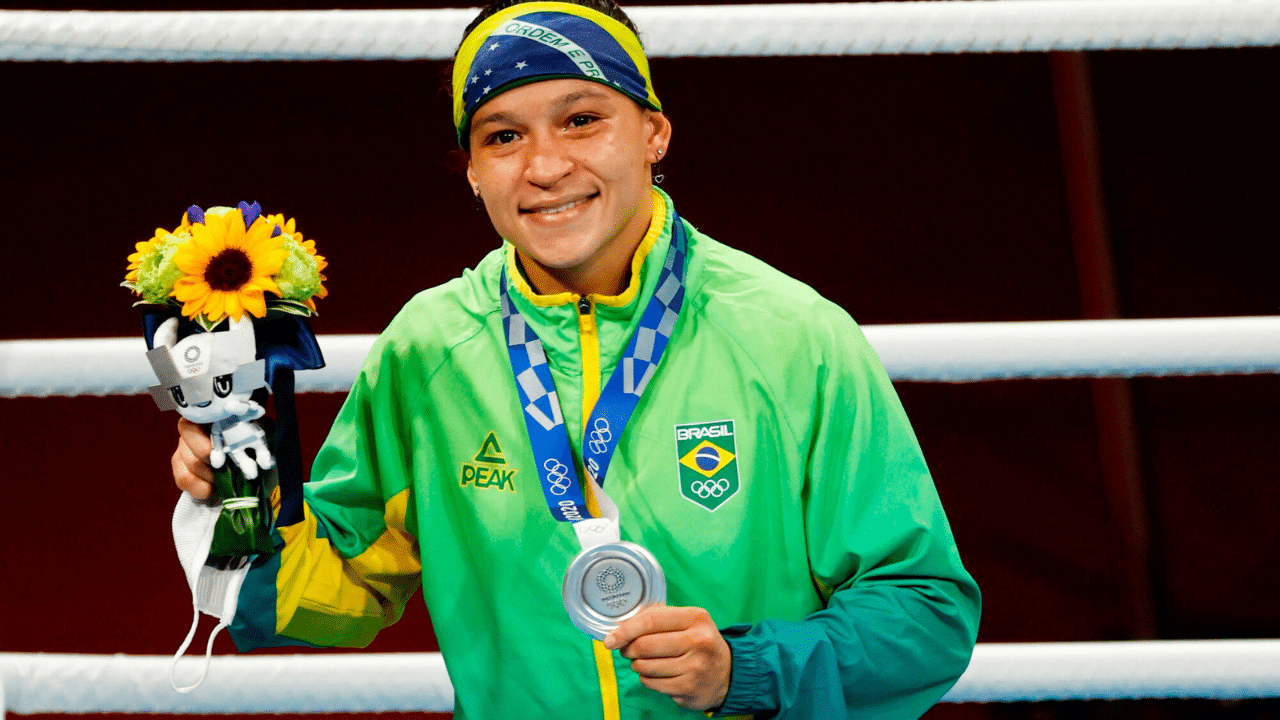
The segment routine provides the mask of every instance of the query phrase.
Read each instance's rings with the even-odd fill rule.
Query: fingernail
[[[603,643],[606,648],[607,649],[611,650],[615,649],[615,634],[611,632],[604,638]]]

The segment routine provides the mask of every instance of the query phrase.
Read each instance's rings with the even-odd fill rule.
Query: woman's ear
[[[480,193],[478,179],[474,171],[470,158],[468,158],[466,171],[466,175],[472,194],[478,197]]]
[[[670,121],[664,113],[647,109],[645,120],[649,127],[646,161],[651,164],[666,159],[672,133],[672,126]]]

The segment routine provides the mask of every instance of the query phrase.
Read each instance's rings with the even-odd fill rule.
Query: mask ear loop
[[[199,582],[197,586],[197,592],[193,592],[193,623],[184,641],[171,662],[169,677],[171,688],[180,693],[188,693],[199,687],[203,682],[211,665],[212,649],[217,635],[231,623],[235,616],[238,604],[238,595],[250,566],[250,559],[246,557],[233,562],[233,566],[221,571],[221,580],[225,582],[222,606],[219,610],[219,622],[211,632],[206,647],[205,661],[200,674],[193,685],[179,687],[176,682],[175,675],[178,662],[188,649],[194,637],[199,619]]]
[[[211,664],[211,658],[214,641],[218,633],[227,627],[227,621],[223,620],[214,628],[209,637],[207,644],[203,667],[198,677],[193,684],[185,686],[179,686],[175,679],[175,675],[178,663],[189,647],[195,635],[199,620],[199,612],[197,608],[190,630],[181,646],[172,659],[169,672],[169,683],[176,692],[186,694],[198,688],[203,684]]]

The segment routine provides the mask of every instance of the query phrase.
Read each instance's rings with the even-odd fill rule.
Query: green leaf
[[[308,306],[298,301],[282,299],[272,299],[267,302],[269,317],[271,312],[284,313],[304,317],[309,317],[315,314]]]
[[[270,308],[269,313],[273,312],[289,314],[304,317],[309,317],[313,314],[310,310],[304,306],[300,307],[284,304]]]
[[[280,298],[282,299],[274,299],[267,302],[268,307],[291,306],[298,309],[309,310],[309,309],[303,302]]]

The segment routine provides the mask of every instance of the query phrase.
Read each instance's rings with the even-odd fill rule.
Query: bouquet
[[[151,239],[136,244],[123,285],[142,298],[134,304],[148,306],[148,358],[160,384],[148,388],[161,410],[175,409],[192,422],[209,424],[216,491],[222,501],[209,558],[232,558],[273,552],[267,513],[275,463],[264,431],[256,422],[265,412],[252,395],[254,391],[269,384],[272,371],[282,367],[303,368],[323,366],[314,338],[302,318],[316,314],[315,299],[325,297],[325,260],[296,228],[295,221],[279,215],[264,216],[259,205],[241,202],[236,208],[190,206],[173,232],[159,227]],[[290,337],[279,343],[280,328],[271,329],[272,321],[293,316],[295,323],[278,323]],[[266,342],[255,330],[255,319],[264,322],[273,342]],[[294,447],[297,428],[291,428]]]
[[[316,252],[314,240],[305,240],[292,218],[285,221],[282,214],[263,216],[259,204],[240,203],[237,208],[213,207],[205,210],[193,205],[184,213],[180,225],[173,231],[157,228],[153,238],[136,244],[136,252],[128,256],[129,265],[123,285],[142,298],[136,304],[167,305],[181,309],[181,313],[209,332],[227,317],[239,319],[246,313],[261,319],[273,313],[286,313],[306,317],[316,314],[315,299],[326,297],[324,270],[328,262]]]

